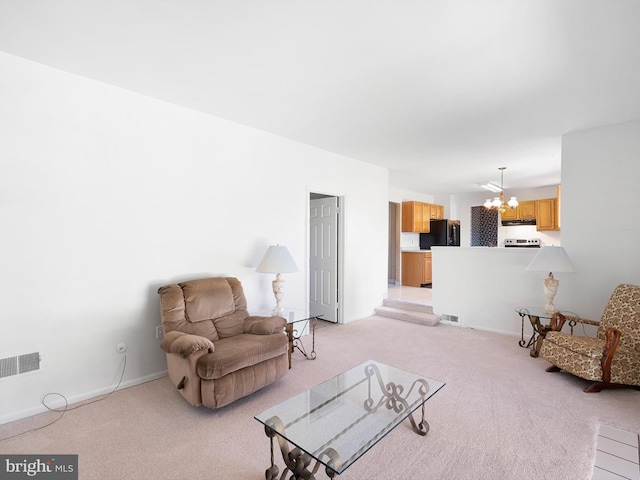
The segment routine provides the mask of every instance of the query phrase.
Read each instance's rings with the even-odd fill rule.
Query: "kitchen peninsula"
[[[543,306],[545,300],[542,283],[545,275],[539,272],[525,270],[527,266],[540,249],[533,248],[474,247],[432,247],[432,273],[433,281],[432,296],[434,313],[441,315],[445,314],[457,316],[460,325],[486,330],[517,335],[521,335],[521,321],[515,310],[524,306]],[[555,303],[559,308],[563,308],[562,288],[560,288]],[[560,274],[559,278],[561,283],[567,275]]]

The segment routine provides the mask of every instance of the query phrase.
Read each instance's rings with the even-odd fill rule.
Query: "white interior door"
[[[310,259],[309,263],[310,275],[310,285],[309,310],[312,315],[322,315],[323,319],[332,322],[338,322],[338,212],[338,197],[326,197],[310,200]]]

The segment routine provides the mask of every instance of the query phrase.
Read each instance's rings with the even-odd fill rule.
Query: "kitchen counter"
[[[434,248],[453,249],[459,249],[462,247],[440,246],[435,246],[431,248],[433,249],[421,249],[417,247],[401,247],[401,252],[404,253],[422,253],[429,252],[433,251]],[[483,247],[477,247],[480,248],[485,248]],[[475,247],[470,247],[473,248],[477,248]]]

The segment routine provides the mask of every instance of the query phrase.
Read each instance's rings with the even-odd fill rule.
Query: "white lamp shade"
[[[563,247],[555,246],[545,246],[540,249],[539,253],[535,256],[527,267],[527,270],[552,272],[559,273],[574,273],[575,271],[571,261]]]
[[[288,273],[297,272],[298,268],[288,250],[285,246],[275,245],[271,245],[268,249],[256,270],[257,272],[264,273]]]

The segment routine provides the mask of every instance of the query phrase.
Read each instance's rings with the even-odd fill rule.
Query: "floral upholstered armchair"
[[[542,343],[540,356],[553,364],[547,371],[556,371],[563,370],[584,379],[595,382],[586,388],[584,392],[598,392],[604,388],[627,386],[640,387],[640,286],[623,284],[616,287],[605,309],[600,322],[555,313],[552,319],[552,331],[547,333]],[[566,320],[598,325],[596,338],[576,336],[561,332],[562,326]]]
[[[281,317],[250,316],[247,310],[247,304],[242,286],[238,279],[231,277],[215,277],[194,280],[163,286],[158,291],[164,336],[160,346],[166,352],[169,377],[185,400],[195,406],[204,405],[210,408],[219,408],[260,389],[282,377],[288,370],[288,340],[284,330],[286,320]]]

